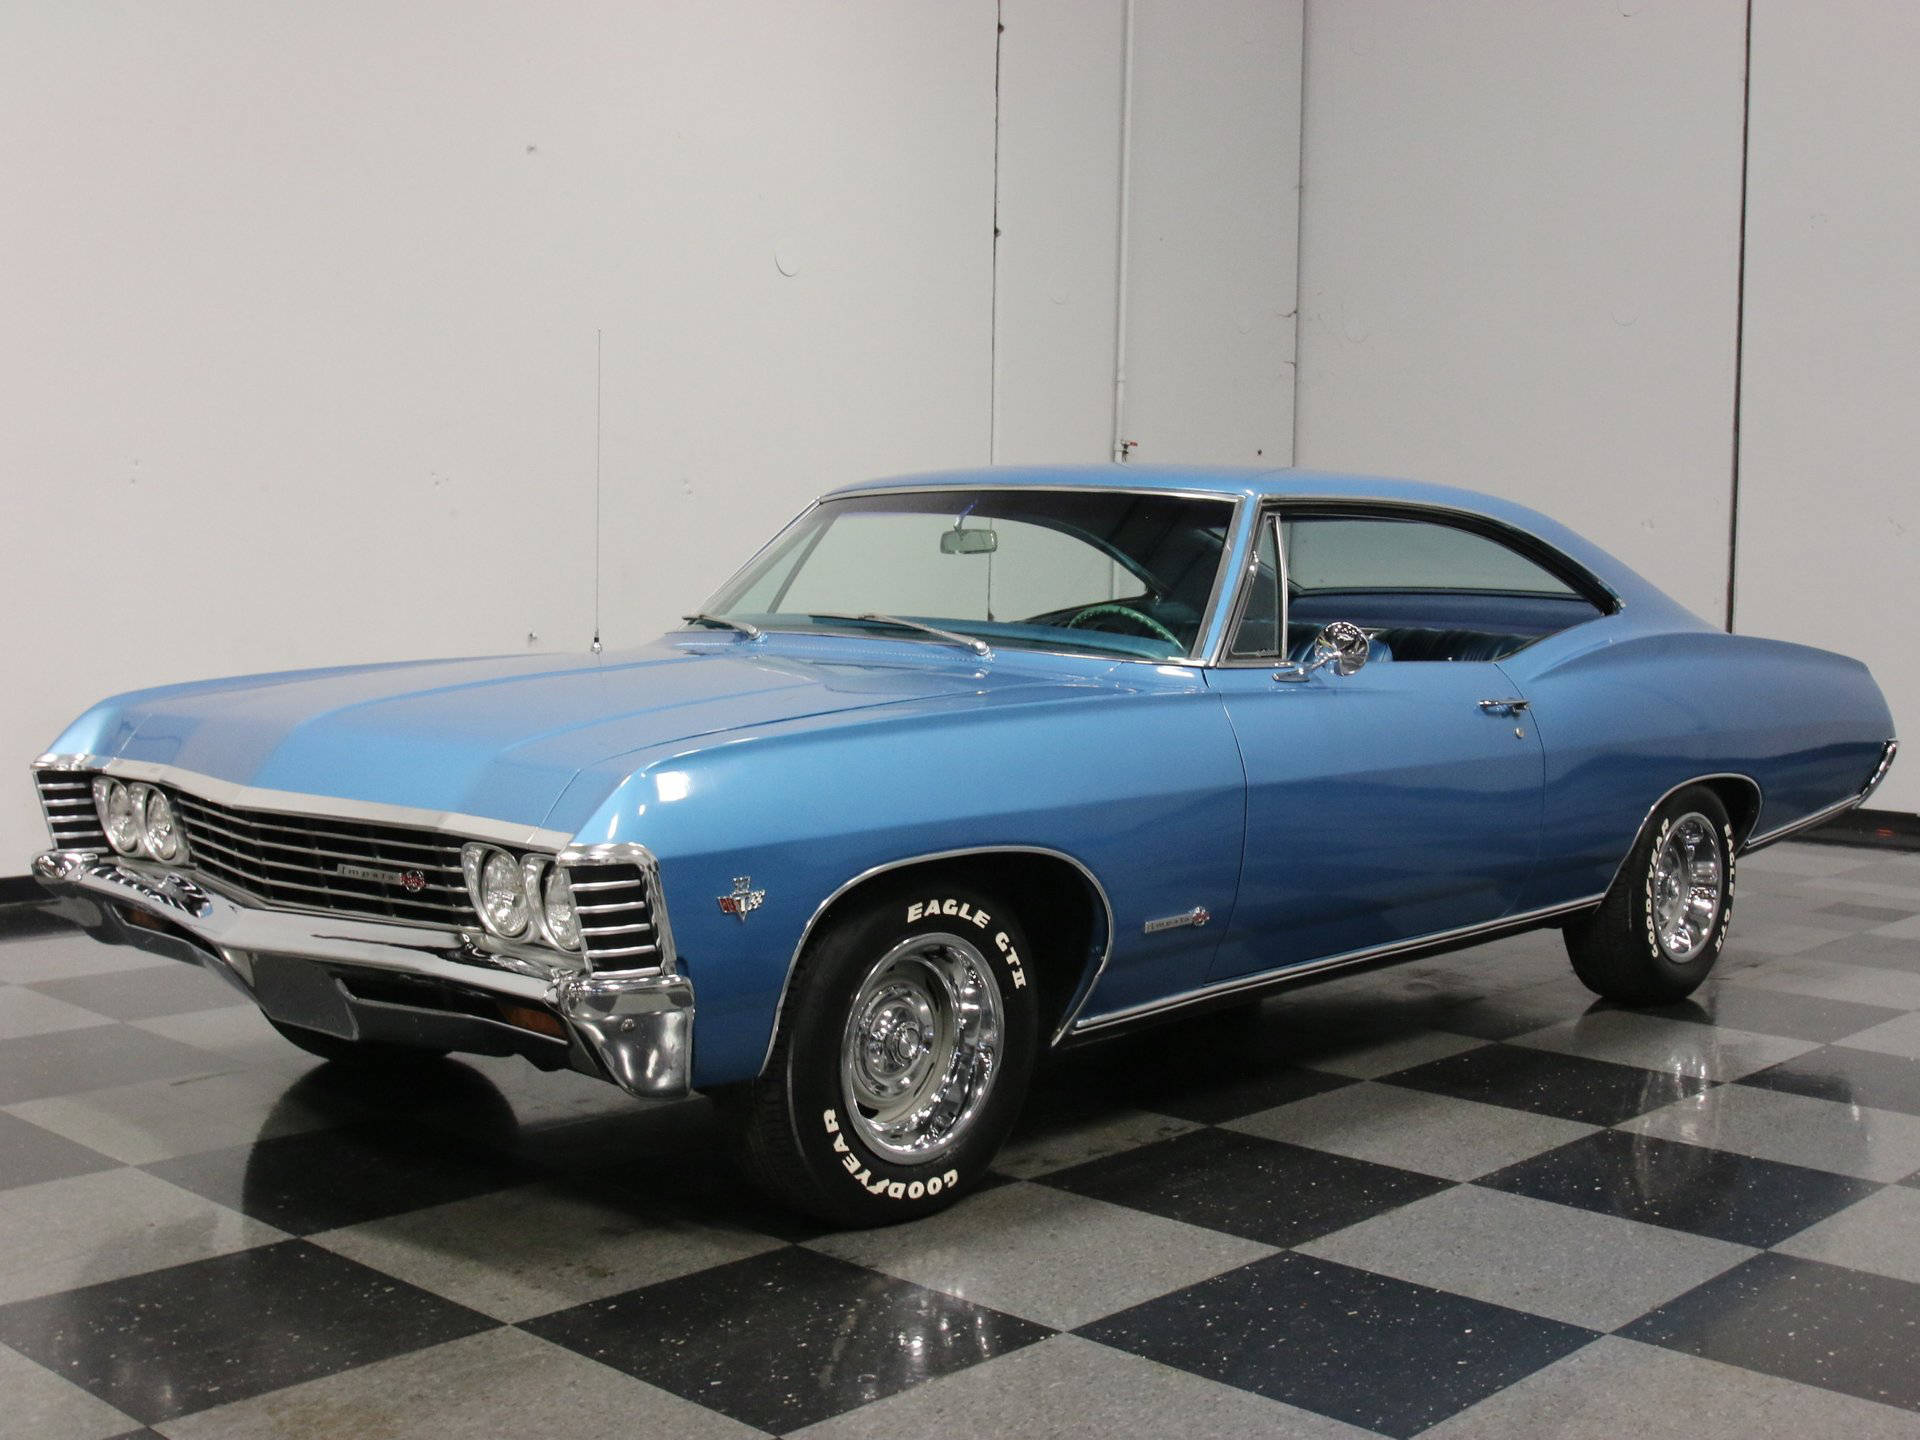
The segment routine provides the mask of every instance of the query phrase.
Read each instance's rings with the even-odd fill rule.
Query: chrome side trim
[[[1652,817],[1671,797],[1689,786],[1715,780],[1737,780],[1751,787],[1755,796],[1755,810],[1756,822],[1764,803],[1764,793],[1759,783],[1750,776],[1737,772],[1713,772],[1692,777],[1675,785],[1665,792],[1650,805],[1632,835],[1608,882],[1608,892],[1617,881],[1635,845]],[[1743,853],[1753,848],[1756,843],[1750,834],[1736,853]]]
[[[1885,744],[1881,760],[1860,793],[1859,803],[1864,804],[1886,777],[1892,766],[1899,750],[1899,742],[1897,738],[1889,738]]]
[[[1858,793],[1763,834],[1749,837],[1741,853],[1772,844],[1861,806],[1879,786],[1890,769],[1899,747],[1898,739],[1890,739],[1885,743],[1881,758],[1870,776]]]
[[[221,806],[322,819],[346,819],[432,830],[462,838],[488,840],[525,849],[557,851],[572,843],[572,834],[488,818],[378,802],[370,802],[253,787],[169,765],[120,758],[47,754],[33,762],[33,770],[88,770],[127,779],[172,784]]]
[[[1583,899],[1486,922],[1273,969],[1210,984],[1166,998],[1141,1003],[1075,1023],[1071,1034],[1078,1036],[1137,1019],[1170,1012],[1213,999],[1388,958],[1399,954],[1470,941],[1477,936],[1495,936],[1531,927],[1557,917],[1587,910],[1605,898],[1601,893]]]
[[[848,892],[885,873],[915,865],[973,856],[1035,854],[1066,861],[1081,873],[1100,901],[1106,920],[1106,942],[1100,955],[1074,992],[1050,1043],[1056,1044],[1063,1038],[1106,967],[1112,953],[1115,919],[1109,895],[1090,867],[1072,855],[1047,847],[1027,845],[987,845],[924,853],[876,865],[848,879],[820,902],[810,917],[795,946],[784,975],[760,1072],[764,1071],[773,1051],[795,969],[817,924],[828,909]]]

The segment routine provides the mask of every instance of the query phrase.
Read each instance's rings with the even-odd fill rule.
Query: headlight
[[[519,862],[507,852],[491,845],[470,842],[462,849],[462,868],[470,899],[486,929],[491,933],[505,939],[516,939],[526,934],[532,915]]]
[[[567,871],[556,865],[549,870],[545,881],[543,914],[546,930],[553,943],[564,949],[578,949],[581,942],[580,924]]]
[[[122,854],[131,855],[140,849],[140,820],[134,797],[125,785],[116,780],[100,776],[93,781],[93,792],[96,810],[106,836],[113,849]]]
[[[141,808],[141,846],[151,858],[164,862],[175,862],[185,859],[186,844],[168,796],[157,788],[146,791],[144,804]]]
[[[483,917],[495,933],[509,939],[521,937],[528,929],[530,912],[519,864],[504,851],[492,850],[486,857],[481,872],[479,902]]]

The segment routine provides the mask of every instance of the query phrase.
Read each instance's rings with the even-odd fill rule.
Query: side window
[[[1276,526],[1272,517],[1263,517],[1257,539],[1254,572],[1230,652],[1236,658],[1278,656],[1281,650],[1279,639],[1282,613],[1281,594],[1282,579]]]
[[[1414,516],[1383,514],[1295,513],[1283,525],[1293,621],[1315,628],[1338,619],[1360,624],[1376,642],[1376,658],[1403,661],[1484,661],[1500,659],[1539,639],[1606,613],[1599,604],[1547,565],[1496,537],[1463,526]]]

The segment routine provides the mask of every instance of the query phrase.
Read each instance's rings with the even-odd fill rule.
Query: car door
[[[1214,966],[1216,979],[1260,972],[1496,922],[1513,911],[1536,862],[1542,819],[1543,749],[1522,695],[1494,656],[1525,637],[1483,627],[1525,619],[1532,602],[1517,594],[1449,591],[1455,537],[1426,534],[1433,522],[1413,517],[1274,512],[1264,514],[1227,661],[1208,673],[1230,716],[1248,777],[1245,843],[1238,899]],[[1373,635],[1371,659],[1348,675],[1332,662],[1313,667],[1308,647],[1322,625],[1347,619]],[[1354,520],[1383,520],[1395,529],[1355,528]],[[1490,563],[1469,544],[1468,557],[1483,571]]]

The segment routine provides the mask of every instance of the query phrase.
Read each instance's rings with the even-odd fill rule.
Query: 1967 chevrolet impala
[[[1319,978],[1545,925],[1562,928],[1575,971],[1596,992],[1627,1003],[1670,1002],[1702,983],[1729,933],[1735,856],[1861,803],[1894,759],[1893,720],[1864,666],[1822,650],[1717,632],[1602,551],[1531,510],[1463,491],[1321,473],[1108,468],[979,470],[867,483],[831,493],[787,527],[679,630],[630,653],[461,660],[267,675],[151,690],[104,702],[77,720],[34,767],[54,845],[33,867],[65,913],[97,936],[201,964],[241,988],[289,1040],[335,1062],[389,1065],[451,1051],[509,1054],[606,1078],[638,1096],[719,1095],[758,1179],[784,1201],[848,1225],[912,1218],[952,1202],[981,1179],[1013,1121],[1039,1051]]]

